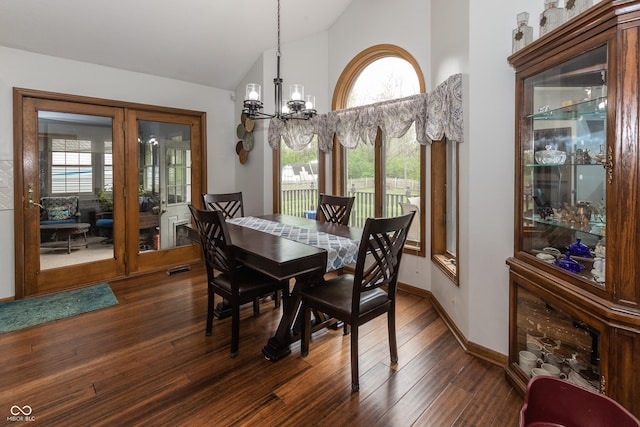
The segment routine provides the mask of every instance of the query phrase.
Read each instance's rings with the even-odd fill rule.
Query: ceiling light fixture
[[[280,59],[281,55],[280,44],[280,0],[277,1],[277,50],[276,54],[277,68],[277,75],[274,79],[275,93],[275,114],[270,114],[262,112],[263,106],[261,92],[261,85],[254,83],[250,83],[246,85],[246,90],[242,113],[249,118],[254,119],[260,119],[277,118],[281,120],[297,119],[298,120],[307,120],[317,115],[315,108],[315,95],[304,95],[304,86],[300,84],[292,84],[289,88],[289,100],[283,105],[282,90],[283,81],[280,75]]]

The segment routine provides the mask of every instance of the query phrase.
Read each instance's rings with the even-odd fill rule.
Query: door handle
[[[44,206],[36,202],[34,202],[34,191],[33,184],[29,182],[28,187],[28,208],[33,210],[34,206],[34,205],[44,209]]]

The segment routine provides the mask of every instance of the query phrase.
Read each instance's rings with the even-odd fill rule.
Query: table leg
[[[324,272],[322,269],[309,273],[296,277],[294,286],[290,296],[282,299],[283,313],[275,335],[269,339],[262,351],[263,355],[272,362],[282,359],[291,353],[289,345],[297,338],[298,340],[300,335],[295,335],[292,331],[299,313],[301,304],[300,289],[305,286],[311,286],[322,281]]]

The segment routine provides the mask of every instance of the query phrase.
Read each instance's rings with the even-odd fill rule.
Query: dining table
[[[316,286],[322,283],[326,273],[355,263],[360,239],[362,234],[362,228],[322,222],[311,219],[281,214],[269,214],[228,219],[227,224],[237,260],[243,264],[279,281],[294,279],[294,284],[289,296],[283,297],[281,318],[275,333],[262,349],[263,356],[272,361],[277,361],[291,353],[290,344],[300,339],[298,325],[301,301],[300,290],[306,286]],[[314,330],[329,325],[330,321],[321,317],[315,322]]]

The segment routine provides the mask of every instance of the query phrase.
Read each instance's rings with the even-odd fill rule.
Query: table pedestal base
[[[217,304],[214,309],[214,316],[219,319],[223,319],[231,316],[231,305],[225,300],[223,300],[223,301]]]
[[[289,344],[300,339],[301,314],[301,298],[298,292],[302,286],[312,286],[315,284],[322,283],[324,279],[324,270],[318,270],[295,278],[295,284],[290,296],[283,299],[283,312],[282,317],[275,335],[269,339],[262,351],[263,355],[272,362],[282,359],[291,353]],[[333,325],[337,320],[329,318],[320,313],[314,313],[315,319],[312,328],[312,332]]]

